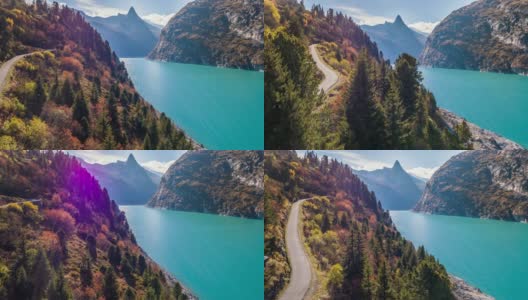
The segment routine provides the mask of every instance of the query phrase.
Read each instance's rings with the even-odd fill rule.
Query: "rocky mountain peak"
[[[404,171],[399,161],[397,160],[396,160],[392,168],[394,170],[400,171]]]
[[[128,17],[140,18],[139,17],[136,11],[133,6],[131,6],[127,14]]]
[[[139,165],[137,161],[132,153],[130,153],[127,159],[126,163],[131,166],[135,166]]]
[[[401,25],[406,26],[401,16],[398,14],[394,22],[394,24],[399,25]]]

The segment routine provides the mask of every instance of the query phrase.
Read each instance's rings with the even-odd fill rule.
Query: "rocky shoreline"
[[[522,146],[510,140],[488,130],[483,129],[476,125],[467,121],[466,122],[468,125],[472,135],[471,142],[474,150],[512,150],[525,149]],[[450,129],[454,130],[457,125],[462,123],[465,120],[455,114],[444,109],[439,108],[440,115]]]
[[[459,300],[494,300],[495,298],[484,293],[479,289],[470,285],[462,279],[453,275],[449,275],[450,281],[452,285],[452,289],[456,299]]]

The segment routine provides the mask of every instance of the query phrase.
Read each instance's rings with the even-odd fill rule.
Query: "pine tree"
[[[379,273],[379,279],[378,298],[381,300],[391,299],[391,293],[389,280],[389,276],[386,263],[383,261],[380,268]]]
[[[387,136],[388,148],[393,149],[399,149],[403,147],[404,141],[403,135],[404,135],[402,120],[403,118],[403,113],[404,113],[401,101],[399,97],[398,87],[394,76],[391,76],[390,84],[390,88],[388,93],[386,102],[387,104]]]
[[[147,268],[147,266],[145,258],[142,254],[140,254],[138,260],[138,270],[140,274],[143,274]]]
[[[51,280],[52,272],[47,256],[43,249],[39,249],[33,268],[31,276],[31,281],[33,289],[32,298],[35,299],[40,299],[45,298],[47,290]]]
[[[178,282],[177,281],[174,285],[173,290],[172,288],[174,298],[177,299],[182,295],[182,287],[180,283]]]
[[[103,294],[106,300],[118,300],[119,298],[118,286],[117,283],[116,276],[112,268],[108,268],[106,271],[104,278]]]
[[[61,266],[56,274],[55,273],[54,279],[50,286],[48,290],[48,299],[61,300],[69,300],[73,299],[72,293],[71,292],[65,280],[64,274],[62,269]]]
[[[41,77],[38,77],[36,83],[35,88],[32,99],[27,104],[28,111],[33,115],[38,116],[41,114],[44,104],[47,100],[47,96],[44,88],[44,84]]]
[[[369,262],[368,261],[367,257],[365,256],[363,264],[363,269],[361,275],[362,275],[361,284],[362,296],[363,294],[364,299],[373,299],[374,291],[374,285],[372,279],[372,270]]]
[[[416,58],[404,53],[399,56],[395,64],[395,70],[399,85],[400,98],[403,104],[405,111],[405,117],[409,118],[415,115],[416,108],[416,104],[418,97],[418,90],[422,77],[420,72],[418,69],[418,64]]]
[[[86,287],[91,286],[93,281],[92,266],[90,258],[88,256],[84,256],[80,266],[80,278],[82,286]]]
[[[59,99],[56,99],[58,105],[66,105],[70,108],[73,104],[74,100],[74,92],[69,79],[66,79],[66,80],[63,85],[61,90],[61,94]]]
[[[31,283],[28,279],[27,273],[25,268],[23,265],[19,265],[15,272],[14,280],[12,292],[13,293],[12,298],[15,299],[20,299],[22,300],[31,299],[32,290]]]
[[[351,78],[351,84],[348,90],[345,100],[346,118],[353,138],[347,142],[346,148],[351,149],[355,148],[370,149],[382,149],[385,142],[385,125],[384,116],[380,106],[376,102],[372,94],[373,89],[371,80],[369,77],[369,71],[370,65],[368,56],[366,50],[362,50],[356,65],[356,69]]]
[[[72,118],[79,123],[80,127],[80,132],[76,133],[76,135],[79,139],[82,142],[86,141],[90,134],[90,124],[89,119],[90,119],[88,106],[81,90],[77,95],[74,102],[72,109]]]

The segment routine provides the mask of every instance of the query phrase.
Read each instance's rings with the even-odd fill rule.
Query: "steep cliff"
[[[434,30],[428,39],[420,60],[423,64],[437,67],[480,70],[511,73],[528,73],[528,2],[524,0],[479,0],[452,13],[441,22]]]
[[[462,153],[452,158],[441,167],[428,182],[422,197],[415,208],[416,211],[428,213],[488,218],[515,221],[522,221],[528,219],[528,151],[524,150],[506,151],[470,151]]]
[[[197,0],[188,4],[177,13],[168,23],[162,31],[160,40],[154,50],[150,53],[149,58],[159,60],[186,63],[211,65],[254,70],[263,68],[263,5],[262,1],[254,0],[222,0],[218,1],[206,0]]]
[[[186,153],[171,166],[162,178],[158,191],[146,206],[187,211],[191,211],[254,218],[262,218],[263,210],[263,151],[191,151]]]

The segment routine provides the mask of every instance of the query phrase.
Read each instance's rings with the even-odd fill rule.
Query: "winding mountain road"
[[[324,75],[324,80],[319,84],[319,89],[324,91],[326,93],[332,89],[338,82],[339,78],[339,74],[324,62],[317,52],[316,44],[314,44],[309,46],[310,53],[318,68]]]
[[[297,201],[292,205],[286,228],[286,246],[292,271],[289,283],[280,296],[278,300],[302,300],[306,298],[309,293],[314,277],[308,256],[305,250],[304,244],[300,236],[299,223],[300,218],[299,216],[302,203],[308,199],[303,199]]]
[[[31,55],[34,53],[29,53],[27,54],[19,55],[12,58],[0,66],[0,94],[1,94],[4,88],[6,81],[8,75],[11,68],[19,61],[27,56]]]

